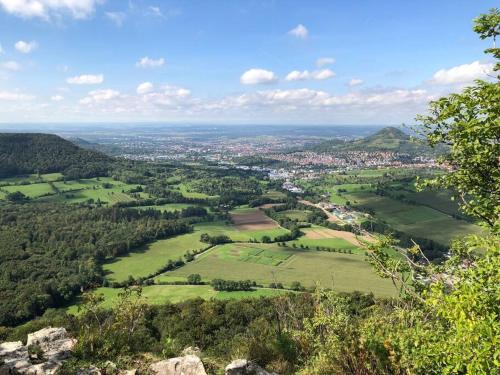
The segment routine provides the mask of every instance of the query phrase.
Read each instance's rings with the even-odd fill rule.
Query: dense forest
[[[103,275],[100,265],[104,260],[125,254],[153,240],[191,231],[189,216],[194,215],[206,216],[206,210],[194,208],[175,213],[163,213],[153,210],[142,211],[118,208],[94,208],[83,206],[76,206],[49,204],[17,204],[0,207],[0,299],[2,303],[0,307],[0,325],[10,325],[19,323],[43,312],[46,308],[60,306],[69,301],[83,289],[101,284]]]
[[[62,172],[69,178],[81,178],[98,176],[107,174],[110,168],[111,158],[105,155],[95,151],[83,149],[55,135],[47,134],[34,134],[2,133],[0,137],[0,178],[33,173],[43,173]]]

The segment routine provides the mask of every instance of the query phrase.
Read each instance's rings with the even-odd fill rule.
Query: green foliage
[[[84,288],[88,288],[101,283],[103,274],[100,265],[105,259],[124,254],[151,241],[176,234],[188,232],[192,227],[184,220],[153,220],[148,211],[142,212],[118,208],[90,208],[83,206],[79,207],[56,204],[26,204],[0,206],[0,294],[2,301],[0,305],[0,325],[14,325],[43,312],[49,307],[61,306],[69,301]]]
[[[202,283],[202,279],[200,275],[198,274],[190,274],[189,276],[188,274],[187,280],[188,284],[197,285],[198,285]]]
[[[98,175],[106,175],[111,167],[112,159],[104,155],[94,151],[82,149],[75,145],[55,135],[43,134],[26,134],[6,133],[0,135],[0,178],[31,173],[41,173],[62,172],[70,178],[91,177]]]
[[[141,296],[141,288],[125,289],[119,296],[119,302],[110,313],[99,307],[102,297],[91,293],[84,295],[85,303],[82,307],[82,313],[79,317],[76,324],[77,338],[77,345],[75,349],[75,355],[80,358],[93,360],[114,358],[119,355],[133,353],[151,348],[154,342],[150,332],[145,323],[149,308]]]
[[[14,191],[16,192],[9,193],[5,195],[6,200],[11,201],[9,202],[20,203],[26,202],[30,199],[26,195],[19,191]]]

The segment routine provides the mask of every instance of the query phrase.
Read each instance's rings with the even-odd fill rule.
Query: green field
[[[393,296],[395,291],[390,281],[378,277],[373,271],[362,255],[333,253],[311,250],[296,249],[279,247],[274,244],[230,244],[216,247],[199,256],[195,261],[167,274],[176,277],[186,277],[191,274],[200,274],[204,280],[219,278],[233,280],[250,279],[264,285],[274,282],[280,282],[288,286],[295,281],[299,281],[305,286],[313,286],[319,283],[324,287],[331,287],[340,291],[358,291],[371,292],[380,296]],[[253,252],[255,248],[265,250],[265,258],[272,259],[284,259],[276,265],[254,261]]]
[[[204,199],[209,198],[216,198],[216,196],[211,196],[206,194],[193,191],[191,187],[187,184],[182,183],[176,186],[176,188],[181,192],[184,197],[189,198],[200,198]]]
[[[142,206],[132,207],[139,210],[154,209],[163,212],[169,212],[180,211],[189,207],[197,206],[201,206],[196,204],[182,203],[170,203],[166,204],[153,206]]]
[[[248,241],[254,238],[260,239],[263,235],[268,235],[272,237],[288,232],[286,229],[280,228],[268,230],[250,231],[239,231],[233,226],[220,221],[204,223],[196,224],[192,233],[185,234],[162,240],[157,241],[145,247],[139,251],[129,253],[129,255],[117,258],[103,266],[109,280],[118,282],[125,281],[130,275],[135,278],[144,277],[153,273],[168,263],[169,260],[176,260],[182,257],[188,251],[203,249],[209,246],[199,241],[201,234],[206,233],[213,235],[225,234],[235,241]]]
[[[346,193],[350,193],[360,191],[366,190],[370,189],[370,184],[336,184],[338,185],[328,186],[327,190],[330,195],[330,202],[336,204],[341,205],[345,205],[348,200],[345,196]],[[339,188],[340,190],[344,190],[347,192],[339,192]]]
[[[253,239],[261,240],[262,237],[267,235],[272,238],[284,234],[289,233],[288,230],[280,227],[271,229],[257,230],[250,230],[242,231],[237,229],[232,225],[219,221],[215,221],[217,222],[213,222],[198,224],[194,228],[201,233],[208,233],[212,235],[226,235],[230,237],[233,241],[249,241]]]
[[[286,194],[285,194],[282,192],[274,190],[271,190],[264,193],[263,196],[272,199],[282,199],[286,198]]]
[[[46,195],[55,193],[52,187],[47,183],[33,183],[35,184],[21,185],[17,185],[3,186],[2,189],[6,192],[10,193],[14,192],[19,191],[27,196],[31,198],[35,198]]]
[[[163,240],[156,241],[140,250],[123,257],[119,257],[110,262],[102,265],[107,275],[107,279],[111,281],[121,282],[127,280],[130,275],[136,278],[148,276],[167,264],[169,260],[176,260],[182,257],[187,251],[198,250],[208,247],[208,245],[199,241],[201,232],[196,231],[195,232],[178,236]]]
[[[287,217],[292,220],[296,220],[300,222],[306,222],[309,214],[311,213],[311,211],[301,210],[287,210],[283,211],[280,211],[278,216]]]
[[[453,239],[468,233],[481,233],[481,227],[462,220],[457,220],[450,216],[426,206],[417,206],[404,203],[386,196],[381,196],[368,192],[358,192],[347,195],[354,205],[366,209],[374,210],[375,217],[384,221],[389,225],[397,230],[402,231],[414,236],[427,238],[444,244],[448,244]]]
[[[148,303],[157,305],[169,302],[174,303],[183,301],[189,299],[198,298],[209,299],[213,298],[218,299],[230,299],[234,298],[239,299],[279,295],[290,292],[280,290],[261,288],[250,291],[222,292],[218,292],[208,285],[154,285],[142,287],[142,295]],[[123,290],[119,288],[99,288],[94,291],[103,295],[104,300],[101,306],[108,309],[120,300],[118,295]],[[68,308],[66,312],[74,314],[78,312],[79,300],[76,303]]]
[[[309,246],[310,249],[314,250],[317,246],[322,247],[347,250],[350,250],[354,253],[361,254],[365,254],[365,249],[358,247],[344,239],[340,238],[332,238],[312,239],[306,238],[304,235],[296,240],[286,243],[291,246],[295,243],[296,245],[300,247],[300,245]]]
[[[130,201],[135,200],[125,192],[137,186],[138,185],[131,185],[106,177],[68,181],[61,181],[62,174],[57,173],[41,175],[41,179],[48,181],[52,181],[53,187],[48,183],[43,182],[39,184],[39,178],[35,175],[26,176],[30,179],[23,178],[5,179],[0,181],[4,183],[10,184],[0,187],[4,194],[0,194],[0,199],[4,198],[6,193],[19,191],[33,199],[40,199],[44,201],[57,202],[78,203],[87,201],[92,198],[95,201],[99,200],[104,203],[108,203],[113,204],[117,202]],[[32,181],[28,184],[21,184],[22,181]],[[108,184],[112,186],[106,188],[103,184]]]

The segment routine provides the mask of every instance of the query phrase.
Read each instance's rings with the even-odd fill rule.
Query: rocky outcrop
[[[268,372],[256,364],[252,362],[245,359],[238,359],[230,363],[225,369],[225,375],[276,375],[278,374]]]
[[[154,363],[150,367],[151,372],[156,375],[207,375],[203,364],[200,358],[194,355],[185,355],[187,356],[173,358]]]
[[[149,368],[153,374],[158,375],[207,375],[205,368],[200,358],[194,355],[185,355],[187,356],[167,359],[163,361],[157,362],[152,364]]]
[[[69,357],[70,353],[76,342],[76,340],[67,337],[67,331],[63,328],[54,328],[48,327],[28,335],[27,345],[23,345],[21,341],[15,342],[8,342],[0,344],[0,375],[19,374],[42,375],[55,373],[61,365],[61,361]]]

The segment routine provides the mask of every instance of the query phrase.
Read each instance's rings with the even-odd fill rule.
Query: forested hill
[[[433,149],[427,145],[422,144],[412,139],[408,134],[397,128],[393,127],[386,127],[367,137],[360,139],[346,142],[336,139],[328,140],[312,147],[315,152],[328,152],[357,151],[388,151],[411,154],[412,155],[432,155],[440,152],[438,149]]]
[[[99,152],[84,149],[56,135],[32,133],[0,133],[0,177],[7,177],[24,174],[61,172],[70,177],[91,177],[106,174],[113,159]]]

